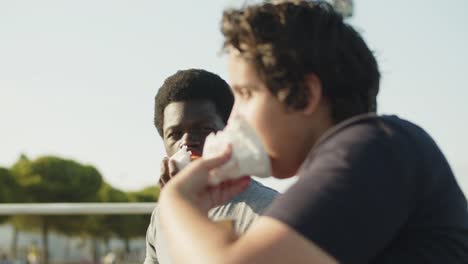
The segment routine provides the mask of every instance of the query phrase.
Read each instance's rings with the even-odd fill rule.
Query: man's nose
[[[196,133],[191,133],[187,132],[185,133],[184,133],[181,139],[181,146],[185,145],[193,147],[195,147],[201,144],[201,141],[200,136],[196,135]]]

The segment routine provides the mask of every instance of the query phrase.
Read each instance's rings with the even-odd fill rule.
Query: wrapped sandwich
[[[178,151],[172,156],[168,159],[171,161],[175,161],[174,162],[179,170],[181,170],[191,162],[191,155],[192,155],[191,151],[189,151],[187,150],[187,146],[183,145],[185,146],[180,147]]]
[[[243,119],[238,117],[231,119],[225,129],[215,134],[213,133],[206,138],[203,153],[203,158],[211,158],[221,155],[226,149],[229,144],[232,146],[232,155],[230,160],[222,166],[212,171],[209,184],[216,185],[228,179],[235,179],[246,175],[250,176],[267,177],[271,176],[271,165],[270,160],[258,136],[253,128]],[[169,159],[174,161],[180,171],[191,162],[200,157],[195,154],[187,150],[187,146],[184,145]]]
[[[229,144],[232,146],[232,155],[230,160],[222,166],[212,171],[212,175],[210,179],[210,185],[216,185],[228,179],[235,179],[245,175],[263,177],[267,177],[271,176],[271,165],[270,160],[258,136],[255,131],[244,119],[238,117],[231,119],[225,129],[215,134],[213,133],[206,138],[203,153],[203,158],[210,158],[218,156],[223,153]]]
[[[172,156],[171,156],[169,160],[175,161],[174,162],[179,170],[181,170],[185,167],[192,161],[201,157],[195,153],[190,152],[192,151],[187,150],[187,147],[188,146],[184,145],[179,148],[179,150]]]

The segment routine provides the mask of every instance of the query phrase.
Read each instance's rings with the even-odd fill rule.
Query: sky
[[[79,1],[47,0],[0,0],[0,166],[11,166],[22,152],[32,159],[44,155],[55,155],[94,165],[109,183],[124,190],[136,190],[157,183],[160,162],[165,153],[162,143],[153,124],[154,96],[165,78],[180,69],[203,68],[227,78],[226,58],[219,53],[222,41],[219,25],[223,8],[241,5],[244,1],[206,0],[202,1],[184,0],[173,1],[145,0],[83,0]],[[467,103],[468,48],[468,0],[392,0],[356,0],[354,17],[347,21],[360,31],[377,58],[382,73],[381,90],[378,99],[380,113],[397,115],[414,122],[428,131],[446,155],[464,192],[468,195],[468,139]],[[264,183],[282,192],[295,180],[282,181],[268,178]]]

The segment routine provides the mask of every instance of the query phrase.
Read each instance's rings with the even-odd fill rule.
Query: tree
[[[17,258],[17,253],[19,234],[19,230],[33,230],[38,228],[37,223],[41,220],[36,216],[11,216],[9,220],[13,227],[13,233],[11,245],[11,253],[13,258]],[[29,195],[19,183],[16,177],[17,173],[25,174],[29,173],[29,160],[25,154],[21,154],[18,160],[15,164],[10,170],[11,176],[15,179],[16,187],[16,194],[11,202],[15,203],[32,202],[34,201]]]
[[[86,227],[89,235],[93,236],[93,241],[100,239],[104,241],[107,246],[108,244],[109,238],[114,235],[122,239],[125,243],[127,253],[129,250],[129,242],[131,238],[140,237],[144,236],[150,220],[149,215],[105,215],[101,216],[90,216]],[[98,201],[110,203],[117,202],[121,203],[126,202],[156,202],[159,194],[159,187],[149,187],[137,192],[131,192],[127,193],[112,186],[107,183],[104,183],[98,193]],[[97,257],[97,249],[93,249],[93,253],[95,260]],[[95,241],[93,244],[98,245]]]
[[[122,224],[120,223],[121,219],[119,215],[96,215],[92,216],[87,216],[87,221],[85,225],[85,233],[91,236],[93,252],[92,251],[93,259],[97,262],[99,258],[98,245],[98,240],[102,241],[106,244],[107,250],[109,250],[108,245],[110,239],[112,235],[116,233],[116,230],[120,229]],[[95,198],[94,202],[103,202],[107,203],[120,202],[128,202],[128,198],[124,192],[119,190],[104,182],[101,186]]]
[[[160,191],[160,190],[159,186],[155,185],[154,186],[150,186],[143,189],[139,191],[133,192],[129,192],[130,197],[132,201],[137,202],[157,202],[159,197]]]
[[[125,242],[127,252],[130,252],[129,243],[130,239],[134,238],[143,237],[145,236],[147,228],[150,222],[150,215],[129,215],[124,218],[123,222],[126,228],[118,234]],[[126,193],[129,198],[130,202],[156,202],[158,199],[160,190],[158,186],[151,186],[139,191]]]
[[[10,170],[4,168],[0,168],[0,203],[18,203],[24,201],[24,193],[13,176]],[[13,224],[13,234],[11,244],[11,253],[13,257],[17,257],[17,251],[18,233],[19,235],[18,228]],[[0,223],[7,221],[13,222],[18,217],[12,216],[0,216]]]
[[[23,155],[12,168],[12,171],[19,184],[28,195],[28,197],[31,201],[39,203],[62,202],[85,202],[94,200],[102,183],[102,176],[93,166],[81,164],[72,160],[51,156],[38,157],[36,160],[30,161]],[[72,233],[84,218],[60,216],[40,216],[38,224],[41,231],[43,248],[42,257],[42,263],[48,263],[48,233],[50,229],[55,229],[61,232],[67,233]]]
[[[17,199],[19,189],[17,184],[14,178],[8,169],[0,167],[0,203],[8,203],[15,202],[16,197]],[[7,218],[10,216],[0,216],[0,223],[2,223],[9,219]]]

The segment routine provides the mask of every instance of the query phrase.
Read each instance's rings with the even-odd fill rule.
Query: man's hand
[[[182,197],[186,200],[191,201],[193,205],[199,209],[205,214],[213,207],[223,204],[231,199],[247,188],[251,181],[250,177],[246,176],[237,179],[227,180],[215,186],[209,185],[209,178],[216,176],[213,172],[227,162],[231,157],[233,146],[229,145],[225,152],[216,157],[205,159],[203,157],[192,162],[179,172],[177,177],[171,181],[161,193],[160,200],[162,203],[164,197],[169,200],[172,200],[166,197],[175,196]]]
[[[179,170],[176,165],[174,161],[169,159],[168,157],[164,157],[161,163],[160,172],[159,184],[162,189],[169,181],[171,179],[179,172]]]

